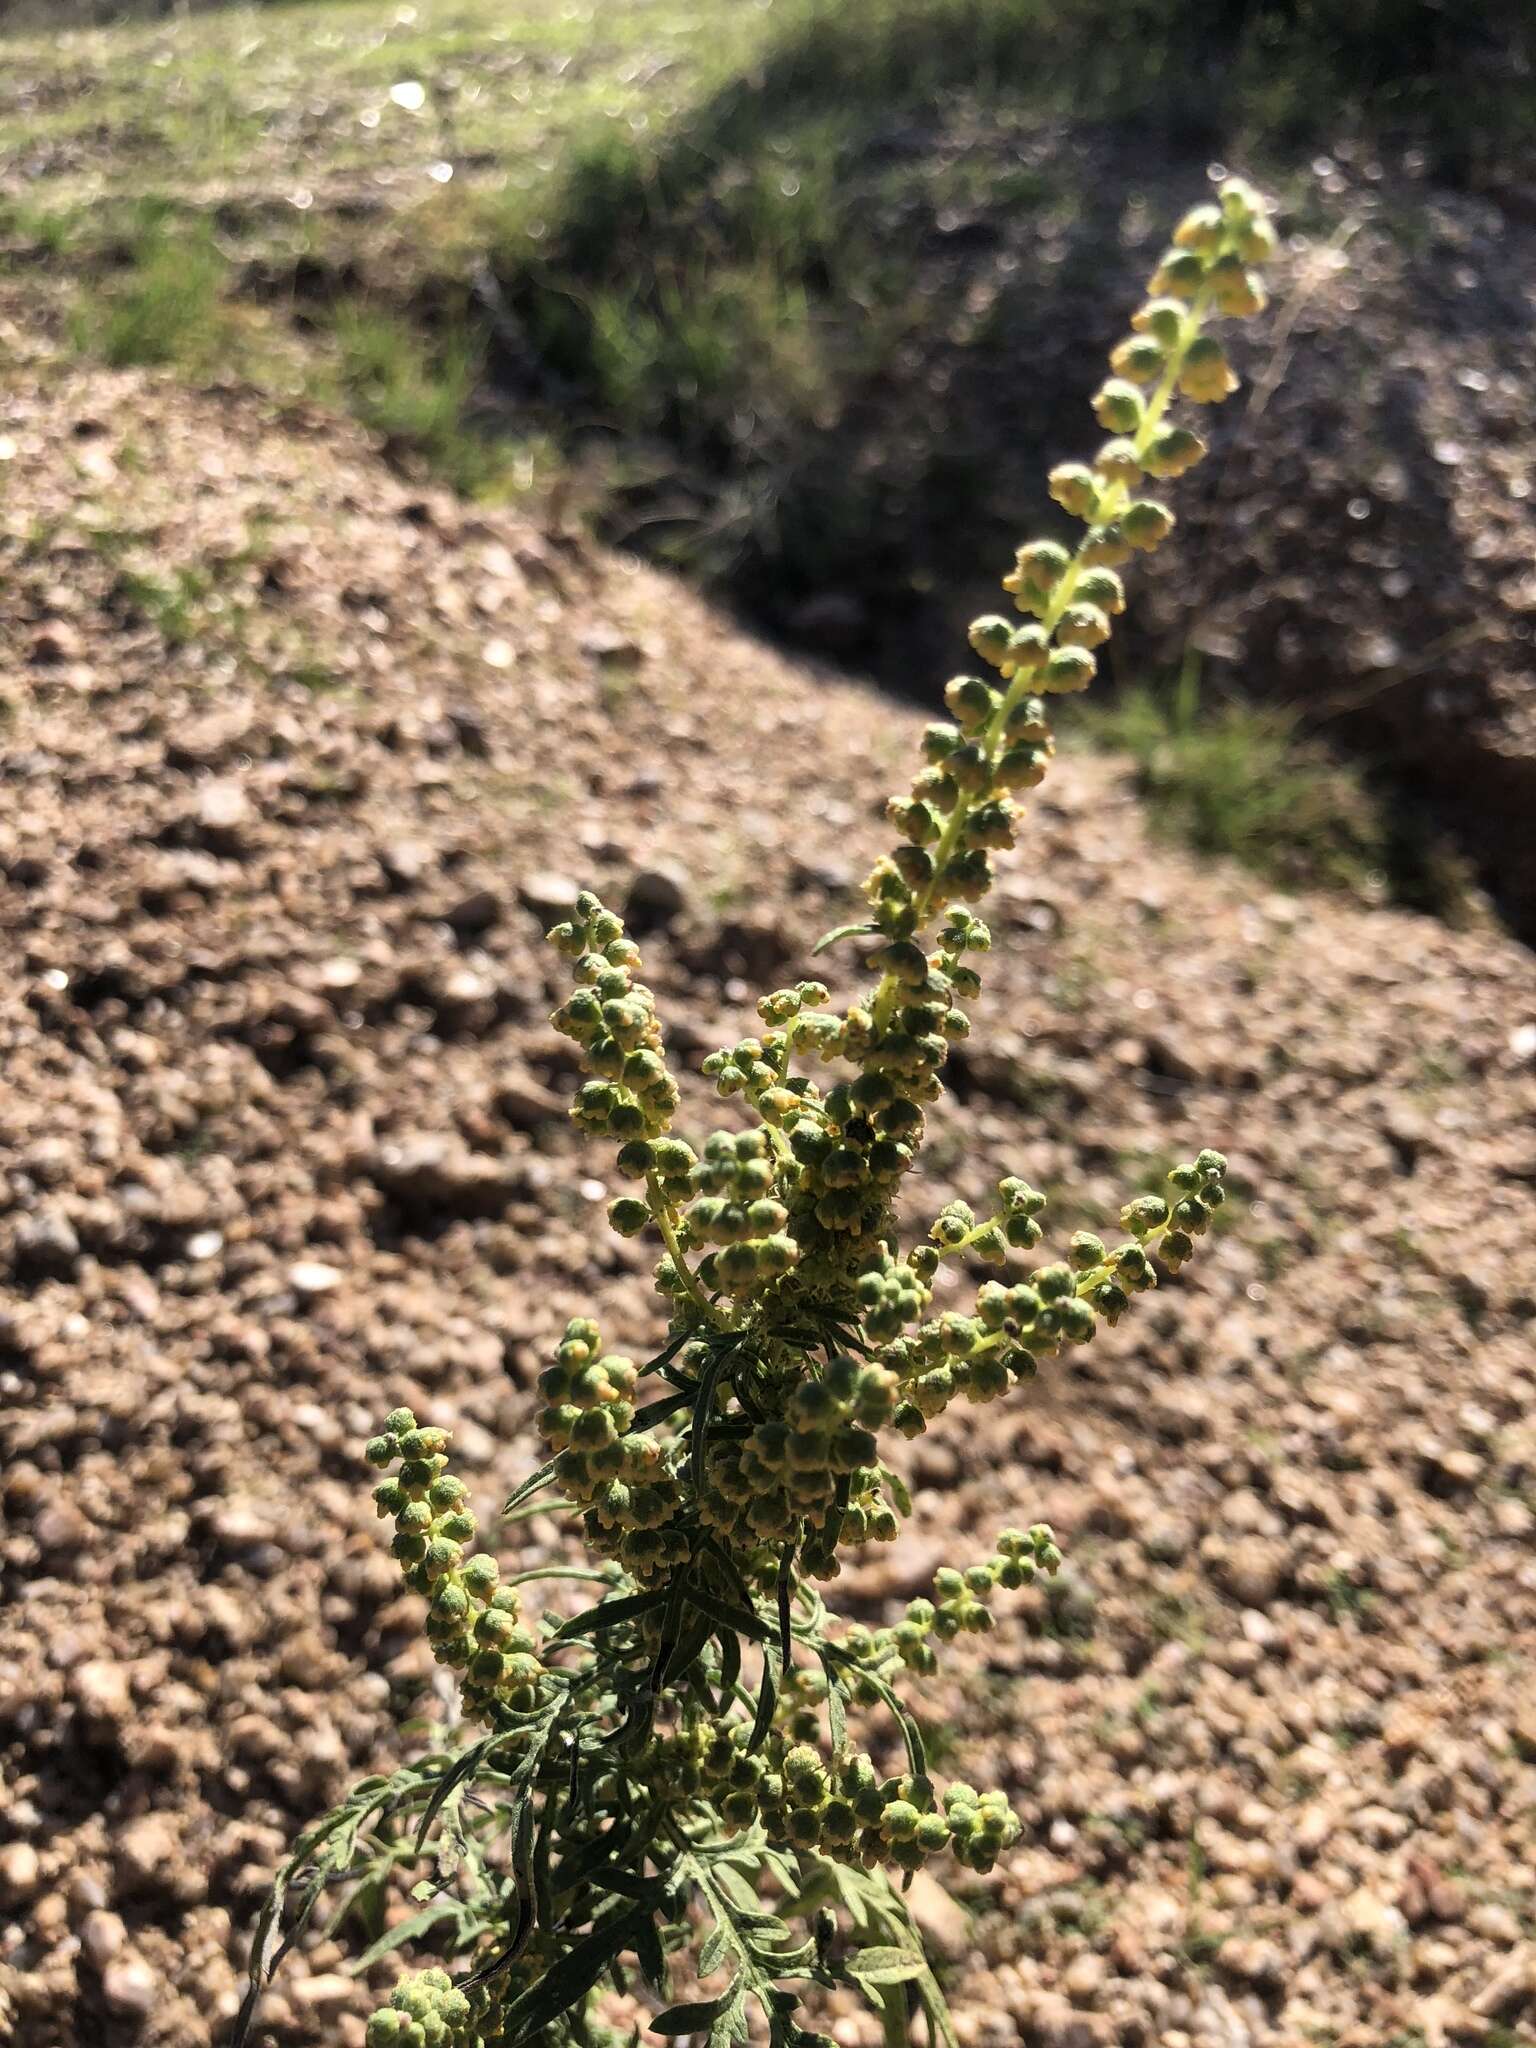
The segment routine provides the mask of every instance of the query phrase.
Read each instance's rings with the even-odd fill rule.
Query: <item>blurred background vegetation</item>
[[[0,0],[0,267],[69,346],[115,365],[171,365],[192,378],[250,381],[281,402],[350,408],[402,466],[477,496],[541,493],[614,540],[671,562],[774,632],[900,685],[926,684],[969,590],[1038,509],[1018,479],[1063,450],[1058,414],[1088,389],[1126,296],[1104,252],[1154,235],[1217,159],[1241,164],[1279,187],[1294,225],[1322,234],[1313,159],[1338,146],[1472,193],[1524,174],[1536,122],[1536,11],[1524,0],[876,0],[316,0],[312,5]],[[1095,720],[1103,743],[1125,748],[1167,829],[1285,879],[1393,892],[1446,909],[1464,901],[1467,867],[1358,760],[1346,771],[1305,729],[1305,706],[1249,702],[1225,680],[1160,684],[1149,652]]]

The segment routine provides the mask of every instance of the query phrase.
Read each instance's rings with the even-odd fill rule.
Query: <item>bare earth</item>
[[[920,719],[764,652],[662,577],[508,518],[412,497],[350,432],[227,393],[59,368],[11,332],[22,362],[0,403],[0,687],[5,699],[0,915],[5,934],[0,1473],[0,2035],[23,2048],[203,2048],[228,2026],[258,1897],[293,1825],[400,1750],[399,1708],[444,1709],[369,1501],[362,1438],[399,1401],[450,1427],[485,1512],[533,1460],[531,1380],[563,1318],[594,1300],[610,1339],[638,1349],[658,1330],[641,1251],[602,1228],[610,1168],[565,1122],[568,1057],[543,1020],[561,985],[539,929],[575,880],[645,905],[647,957],[686,1055],[750,1027],[749,985],[795,973],[820,931],[846,918]],[[1115,765],[1065,760],[1048,783],[999,900],[989,990],[932,1143],[932,1201],[1018,1170],[1057,1195],[1060,1232],[1092,1223],[1200,1143],[1227,1149],[1242,1198],[1198,1267],[1023,1400],[957,1412],[906,1453],[919,1511],[899,1546],[837,1588],[849,1612],[875,1618],[1022,1516],[1056,1523],[1070,1567],[928,1692],[946,1768],[1007,1786],[1027,1826],[1005,1869],[922,1896],[970,2048],[1414,2048],[1536,2040],[1536,963],[1515,944],[1398,914],[1288,898],[1152,848]],[[358,2046],[369,1990],[345,1976],[346,1942],[318,1932],[262,2006],[264,2042]]]

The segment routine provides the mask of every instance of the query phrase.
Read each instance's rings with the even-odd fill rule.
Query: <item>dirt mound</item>
[[[450,1425],[483,1509],[533,1460],[531,1377],[562,1318],[588,1301],[631,1344],[657,1329],[639,1252],[601,1227],[607,1165],[564,1121],[569,1058],[542,1020],[560,984],[539,928],[577,878],[642,905],[649,961],[684,1054],[746,1028],[751,978],[790,968],[847,909],[918,717],[765,653],[668,580],[550,534],[408,493],[333,422],[24,359],[0,408],[0,644],[7,702],[0,905],[12,965],[0,995],[5,1170],[0,1689],[0,2002],[18,2048],[203,2048],[228,2022],[258,1894],[294,1823],[398,1750],[397,1714],[444,1705],[369,1503],[361,1440],[397,1401]],[[1527,1673],[1535,1647],[1536,967],[1515,945],[1401,915],[1275,897],[1152,848],[1111,763],[1059,765],[1000,893],[992,983],[933,1138],[929,1195],[979,1194],[1006,1169],[1060,1191],[1059,1228],[1092,1224],[1192,1145],[1221,1142],[1236,1163],[1231,1222],[1193,1272],[1028,1400],[951,1416],[908,1454],[920,1512],[903,1544],[841,1586],[847,1607],[872,1617],[1021,1514],[1055,1520],[1072,1563],[1052,1596],[1027,1596],[932,1708],[952,1767],[1007,1786],[1027,1824],[1021,1851],[941,1918],[965,2043],[1304,2043],[1514,2039],[1536,2017],[1535,1742]],[[357,2045],[367,1992],[344,1976],[344,1940],[315,1932],[263,2005],[265,2040]]]
[[[640,145],[599,158],[570,180],[565,217],[509,270],[507,297],[534,341],[534,366],[512,336],[504,372],[521,399],[553,396],[551,431],[606,451],[618,426],[622,465],[602,522],[685,565],[779,634],[907,690],[953,658],[951,604],[958,592],[992,605],[994,568],[1020,531],[1065,527],[1042,486],[1047,462],[1092,450],[1090,396],[1168,232],[1220,154],[1275,185],[1287,240],[1272,311],[1233,343],[1248,389],[1211,423],[1215,454],[1180,496],[1181,531],[1156,560],[1156,593],[1117,644],[1114,672],[1129,682],[1178,667],[1193,644],[1217,686],[1286,702],[1382,764],[1456,829],[1520,931],[1536,931],[1536,578],[1536,449],[1527,395],[1536,379],[1536,236],[1528,193],[1454,191],[1427,173],[1424,152],[1348,138],[1303,170],[1275,135],[1222,132],[1162,106],[1131,122],[978,111],[968,100],[876,122],[828,162],[824,112],[795,111],[737,85],[647,164]],[[817,241],[794,212],[808,200],[763,197],[769,167],[785,193],[830,189]],[[782,295],[777,327],[752,327],[773,289]],[[770,265],[764,214],[793,252]],[[695,339],[713,315],[712,355]]]

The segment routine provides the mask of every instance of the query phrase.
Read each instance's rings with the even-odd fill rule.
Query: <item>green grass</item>
[[[1229,857],[1283,887],[1323,887],[1366,896],[1385,890],[1390,839],[1382,813],[1356,773],[1302,735],[1295,716],[1284,709],[1232,700],[1201,705],[1197,669],[1192,663],[1174,688],[1134,687],[1103,703],[1083,705],[1080,726],[1096,745],[1130,754],[1151,824],[1162,837],[1206,855]]]
[[[207,371],[228,359],[234,347],[235,323],[225,301],[229,265],[216,247],[209,223],[158,199],[131,208],[113,252],[117,264],[99,285],[79,295],[70,324],[76,345],[116,367],[177,363],[195,371]],[[59,215],[56,223],[73,238],[73,223]]]
[[[1308,733],[1292,709],[1231,699],[1202,703],[1198,662],[1190,658],[1177,682],[1168,687],[1134,686],[1114,698],[1082,706],[1078,728],[1092,744],[1129,754],[1152,828],[1165,839],[1205,855],[1231,858],[1279,887],[1333,890],[1372,902],[1387,898],[1459,921],[1470,913],[1471,870],[1432,830],[1416,820],[1412,806],[1379,794],[1358,765],[1347,761]]]
[[[451,161],[456,181],[530,188],[548,182],[570,135],[594,125],[668,122],[698,93],[748,61],[777,25],[774,15],[734,0],[390,0],[310,0],[310,4],[231,5],[108,26],[63,26],[99,10],[40,0],[34,20],[0,22],[0,193],[25,190],[43,164],[54,204],[162,189],[268,213],[272,238],[287,240],[325,214],[329,198],[344,192],[396,212],[438,192],[427,167]],[[391,88],[415,84],[423,89],[420,105],[398,103]],[[306,191],[313,207],[293,204]]]
[[[340,384],[358,417],[381,436],[389,453],[417,457],[467,495],[481,494],[493,488],[512,458],[495,433],[474,431],[473,406],[480,379],[480,359],[472,342],[452,333],[436,347],[409,321],[363,302],[344,302],[335,313],[333,328]]]

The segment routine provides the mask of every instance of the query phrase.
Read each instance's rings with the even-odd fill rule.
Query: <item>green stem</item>
[[[904,1987],[899,1985],[886,1985],[881,1992],[881,2008],[880,2012],[883,2048],[910,2048],[907,2005]]]
[[[716,1329],[725,1329],[730,1325],[703,1293],[683,1256],[678,1241],[670,1207],[653,1172],[647,1174],[646,1182],[649,1205],[669,1255],[688,1295],[705,1319]]]

